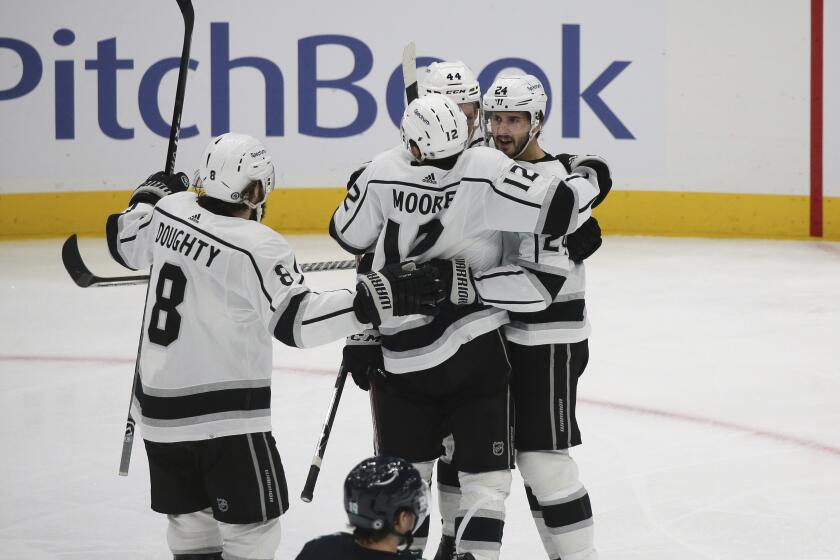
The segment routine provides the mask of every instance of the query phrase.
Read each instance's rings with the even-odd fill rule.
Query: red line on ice
[[[784,443],[840,456],[840,448],[815,441],[763,429],[712,418],[603,400],[586,398],[578,401],[582,403],[631,413],[705,425],[771,439]],[[71,363],[128,364],[134,364],[134,358],[73,356],[0,355],[0,362],[48,362]],[[275,366],[272,371],[326,375],[334,375],[337,371],[322,368],[293,366]]]

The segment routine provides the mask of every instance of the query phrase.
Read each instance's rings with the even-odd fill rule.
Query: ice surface
[[[581,383],[579,414],[585,445],[573,450],[595,510],[596,538],[602,560],[840,559],[840,368],[836,352],[840,339],[840,243],[609,237],[588,265],[591,360]],[[136,441],[129,478],[116,476],[142,312],[143,287],[79,289],[68,280],[60,261],[60,241],[0,242],[0,559],[168,559],[164,517],[148,509],[148,472],[143,445]],[[272,407],[274,428],[290,488],[292,508],[282,519],[284,537],[277,558],[293,558],[308,538],[345,528],[340,486],[349,468],[372,451],[368,397],[348,381],[312,504],[298,500],[329,399],[341,351],[340,343],[312,350],[289,349],[276,343]],[[501,556],[507,559],[544,558],[519,478],[515,475]],[[326,236],[290,237],[300,262],[346,258]],[[102,275],[127,273],[108,259],[103,239],[82,240],[81,249],[94,272]],[[352,285],[353,273],[345,271],[308,274],[307,281],[319,289]],[[436,544],[440,532],[434,516],[430,543]]]

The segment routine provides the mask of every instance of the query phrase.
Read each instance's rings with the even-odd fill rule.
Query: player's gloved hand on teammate
[[[561,162],[568,173],[572,172],[571,160],[576,156],[572,154],[562,153],[556,156],[557,160]]]
[[[163,197],[173,193],[185,191],[189,187],[190,181],[186,174],[179,172],[172,175],[162,171],[151,175],[139,186],[134,191],[130,200],[130,205],[141,202],[154,205]]]
[[[594,216],[588,219],[574,232],[566,236],[566,245],[570,260],[579,263],[591,256],[602,244],[602,234],[600,226]]]
[[[394,317],[414,314],[435,315],[439,313],[438,305],[447,297],[436,266],[419,265],[413,261],[405,261],[398,264],[387,265],[378,271],[364,274],[356,286],[356,296],[354,300],[354,312],[361,323],[370,323],[376,326]]]
[[[385,372],[379,332],[374,329],[368,329],[363,332],[347,337],[343,352],[342,365],[350,374],[358,387],[366,391],[370,389],[371,379],[377,375],[384,376]]]
[[[467,305],[475,303],[477,299],[477,293],[471,271],[469,266],[464,258],[457,258],[453,259],[432,259],[428,264],[435,266],[438,270],[448,301],[455,305]]]
[[[580,175],[588,180],[599,189],[599,193],[592,204],[592,208],[597,207],[604,199],[610,191],[612,186],[611,171],[607,162],[604,158],[596,155],[582,155],[560,154],[557,157],[563,164],[570,173],[575,173]]]

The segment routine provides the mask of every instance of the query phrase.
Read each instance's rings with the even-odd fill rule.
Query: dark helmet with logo
[[[401,458],[381,456],[366,459],[354,467],[347,476],[344,487],[344,506],[351,525],[360,529],[377,531],[383,529],[393,529],[394,519],[399,512],[405,510],[416,514],[415,528],[420,525],[428,513],[429,501],[429,489],[417,470],[408,462]]]

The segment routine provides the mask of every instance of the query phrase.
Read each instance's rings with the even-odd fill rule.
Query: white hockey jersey
[[[509,341],[522,345],[562,344],[583,341],[589,337],[591,330],[585,307],[585,267],[583,263],[576,263],[570,260],[565,245],[565,236],[549,235],[504,234],[505,255],[502,262],[508,266],[521,267],[527,270],[536,269],[546,274],[565,279],[547,309],[524,313],[520,312],[510,313],[510,324],[505,326],[505,334]],[[570,172],[556,157],[547,154],[544,158],[533,162],[518,160],[519,165],[545,175],[563,177]],[[585,197],[579,197],[579,225],[591,217],[591,207],[599,191],[595,189]]]
[[[373,269],[409,258],[422,262],[435,258],[464,257],[475,271],[501,265],[502,254],[501,231],[564,235],[578,227],[578,188],[591,189],[590,183],[577,175],[562,179],[546,177],[520,166],[495,149],[478,147],[465,151],[451,169],[416,163],[403,147],[396,147],[375,157],[349,188],[346,198],[333,215],[329,232],[339,244],[354,255],[374,251]],[[453,355],[463,343],[508,323],[507,312],[495,306],[468,306],[447,311],[435,318],[418,316],[396,318],[380,326],[385,367],[391,373],[405,373],[434,367]],[[523,281],[499,275],[494,283],[498,291],[486,292],[481,296],[526,306],[537,301],[544,307],[552,300],[536,285],[522,291]]]
[[[345,337],[369,326],[358,321],[353,310],[354,293],[348,290],[319,293],[307,289],[292,251],[282,235],[257,222],[215,214],[200,207],[195,194],[186,192],[166,196],[154,206],[140,203],[108,219],[107,234],[110,252],[117,261],[132,270],[152,266],[144,319],[140,355],[140,382],[135,385],[132,411],[146,439],[162,442],[197,440],[221,436],[271,430],[270,387],[272,368],[272,335],[285,344],[300,347],[318,345]]]

